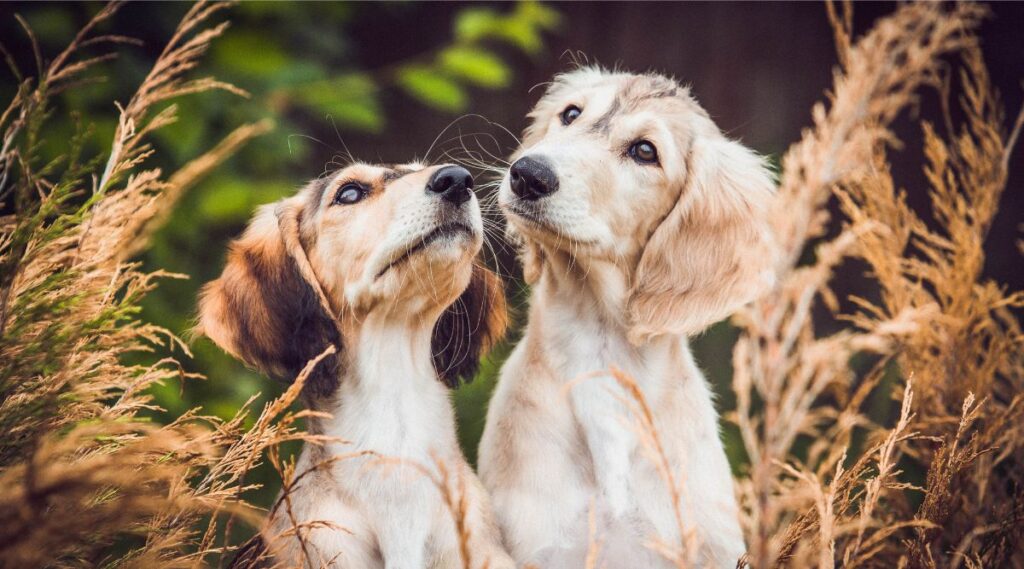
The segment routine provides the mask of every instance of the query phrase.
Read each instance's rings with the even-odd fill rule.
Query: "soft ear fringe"
[[[629,336],[635,344],[662,334],[695,334],[730,314],[772,286],[776,252],[767,217],[775,186],[771,172],[760,157],[737,142],[716,135],[697,139],[692,147],[686,184],[677,203],[651,236],[638,264],[627,306],[631,326]]]
[[[260,209],[243,236],[231,245],[224,271],[218,279],[204,286],[199,299],[199,322],[195,333],[206,335],[223,349],[257,370],[286,383],[292,382],[308,361],[320,354],[331,343],[339,352],[320,362],[307,381],[305,392],[314,397],[325,397],[334,392],[340,379],[342,338],[329,313],[298,240],[298,217],[301,207],[286,200]]]
[[[431,344],[434,366],[440,379],[451,388],[457,387],[461,381],[470,382],[478,370],[480,360],[505,334],[508,322],[506,302],[502,282],[492,271],[475,263],[469,285],[454,303],[444,311],[434,327]]]

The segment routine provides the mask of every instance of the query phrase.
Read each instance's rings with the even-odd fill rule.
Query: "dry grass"
[[[847,6],[842,17],[830,6],[841,63],[828,104],[814,108],[814,125],[784,157],[776,228],[786,260],[779,268],[780,286],[736,318],[742,331],[734,352],[736,415],[751,466],[738,485],[746,515],[750,564],[756,566],[1008,567],[1024,565],[1019,541],[1022,518],[1020,393],[1024,383],[1018,313],[1024,298],[982,278],[984,239],[1006,182],[1006,166],[1011,146],[974,32],[985,11],[977,5],[904,5],[857,41],[852,40]],[[945,140],[928,123],[921,124],[934,223],[928,223],[906,205],[905,192],[897,189],[886,162],[886,149],[898,143],[887,127],[923,88],[937,88],[948,101],[949,80],[942,72],[952,60],[958,71],[964,122],[955,125],[947,106]],[[879,290],[879,299],[852,298],[853,310],[842,311],[829,282],[836,266],[852,255],[864,261]],[[868,397],[889,392],[883,379],[888,373],[906,386],[891,393],[904,404],[896,424],[875,424],[864,412]],[[796,260],[830,223],[825,206],[831,198],[840,202],[842,230],[836,238],[814,244],[815,262],[799,267]],[[817,333],[812,317],[815,307],[823,307],[851,327],[832,336]],[[851,370],[851,357],[872,353],[873,368],[859,375]],[[913,472],[928,472],[923,485],[914,485]]]
[[[172,358],[145,365],[128,365],[125,357],[167,348],[187,351],[187,347],[167,331],[139,320],[138,302],[166,273],[143,274],[128,256],[141,246],[153,222],[181,191],[267,125],[245,125],[223,143],[169,176],[144,166],[152,152],[147,135],[177,119],[170,99],[211,89],[238,90],[211,79],[187,80],[211,41],[224,31],[225,24],[210,27],[209,20],[227,5],[202,3],[192,6],[136,94],[121,109],[119,125],[108,155],[86,159],[80,156],[86,129],[73,139],[62,159],[44,164],[35,151],[53,96],[83,81],[92,66],[116,55],[108,51],[92,57],[83,54],[131,40],[95,32],[120,8],[114,2],[103,8],[62,53],[46,66],[28,26],[23,26],[38,55],[36,75],[24,77],[9,58],[20,87],[0,119],[0,200],[12,214],[0,219],[0,434],[0,558],[4,567],[85,567],[102,566],[177,567],[201,565],[219,552],[213,541],[221,514],[238,514],[254,522],[254,512],[238,499],[244,472],[258,461],[267,447],[301,436],[285,411],[294,393],[265,410],[257,424],[275,423],[273,428],[243,432],[244,409],[233,421],[222,422],[190,412],[167,426],[156,426],[142,418],[153,406],[146,388],[158,382],[183,380],[187,376]]]
[[[741,330],[733,360],[737,410],[729,418],[738,426],[749,462],[737,481],[749,552],[737,565],[756,567],[1024,567],[1024,416],[1024,341],[1019,318],[1024,296],[983,278],[984,241],[1006,184],[1007,166],[1024,114],[1007,131],[998,97],[990,84],[975,31],[986,11],[978,5],[921,4],[904,5],[856,41],[852,36],[852,5],[828,6],[841,62],[828,101],[812,109],[813,125],[784,157],[774,227],[781,253],[777,287],[734,319]],[[900,144],[888,126],[929,87],[944,99],[943,137],[931,123],[921,121],[924,166],[932,220],[912,210],[890,174],[885,152]],[[668,486],[668,496],[677,510],[686,485],[670,472],[643,396],[631,378],[617,374],[645,450]],[[876,299],[854,297],[841,304],[829,284],[838,267],[852,257],[863,261],[878,292]],[[900,401],[897,418],[876,422],[867,415],[868,401],[879,396]],[[696,544],[651,544],[677,567],[694,566],[683,558]],[[838,333],[824,334],[815,329],[815,316],[823,311],[847,325]],[[961,122],[954,121],[949,93],[958,86]],[[871,363],[868,371],[856,373],[850,363],[856,356]],[[828,204],[837,202],[842,217],[830,219]],[[836,237],[823,237],[835,223],[842,226]],[[813,262],[800,265],[807,249],[813,251]]]
[[[1006,183],[1007,162],[1022,120],[1008,130],[974,33],[985,10],[974,5],[905,4],[857,40],[852,34],[850,8],[829,5],[840,61],[828,100],[812,109],[813,124],[784,157],[775,229],[781,251],[778,286],[735,319],[741,330],[734,356],[737,425],[750,463],[737,480],[752,567],[1024,567],[1024,400],[1024,341],[1019,318],[1024,296],[983,278],[983,244]],[[100,160],[81,157],[81,136],[72,140],[63,161],[45,164],[34,154],[50,99],[112,53],[82,54],[130,40],[95,32],[119,6],[107,5],[65,51],[31,77],[19,74],[19,92],[0,117],[0,200],[13,214],[0,219],[0,533],[0,563],[7,567],[86,566],[188,567],[217,563],[233,543],[233,520],[255,523],[262,516],[242,500],[246,473],[265,458],[278,468],[285,494],[274,508],[289,508],[288,490],[307,476],[279,453],[281,441],[321,442],[298,427],[305,414],[288,412],[305,378],[264,409],[251,430],[242,429],[245,410],[226,423],[192,412],[163,427],[141,420],[153,404],[146,391],[153,383],[186,379],[177,361],[166,358],[145,366],[125,364],[125,356],[166,346],[188,351],[172,334],[138,319],[138,301],[168,274],[145,274],[129,260],[182,191],[268,124],[245,125],[214,149],[170,175],[144,166],[152,151],[146,135],[176,119],[172,98],[213,89],[239,90],[214,80],[185,78],[225,26],[208,23],[225,5],[200,3],[191,9],[135,96],[125,106],[109,153]],[[885,152],[897,143],[889,127],[923,89],[936,88],[948,104],[941,128],[921,123],[928,189],[932,220],[911,209],[889,170]],[[616,373],[645,451],[665,480],[667,496],[679,512],[685,506],[686,484],[670,467],[641,392],[631,378]],[[487,566],[471,549],[462,476],[440,464],[427,469],[451,509],[465,568]],[[878,295],[840,303],[829,285],[836,268],[852,257],[865,263]],[[678,515],[682,542],[649,544],[679,567],[693,566],[696,544]],[[838,333],[822,334],[812,318],[823,309],[848,325]],[[867,402],[880,396],[894,400],[891,419],[871,420]],[[593,532],[588,567],[595,563],[603,538]],[[856,373],[850,359],[866,354],[870,369]],[[299,537],[313,528],[295,524],[289,535]],[[841,218],[830,219],[828,204],[838,203]],[[842,225],[836,237],[825,240],[827,227]],[[798,263],[809,247],[815,261]],[[952,84],[963,96],[951,102]]]

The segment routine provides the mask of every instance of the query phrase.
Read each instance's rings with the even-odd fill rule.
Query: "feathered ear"
[[[327,396],[336,389],[340,374],[341,358],[341,338],[299,241],[298,230],[301,205],[292,199],[261,208],[242,237],[231,245],[223,275],[203,288],[199,303],[199,324],[196,331],[209,337],[219,346],[248,365],[281,381],[292,382],[306,364],[330,345],[335,345],[337,353],[321,360],[306,382],[306,393],[315,397]]]
[[[771,173],[761,158],[744,146],[715,133],[712,137],[702,136],[694,141],[688,160],[687,180],[675,206],[650,237],[637,268],[628,303],[631,340],[638,343],[661,334],[694,334],[728,315],[769,288],[773,281],[775,250],[766,215],[775,189]]]
[[[459,385],[460,380],[471,381],[477,370],[480,359],[503,337],[507,327],[507,312],[502,282],[493,272],[480,265],[474,265],[469,285],[459,298],[445,310],[435,325],[431,343],[434,367],[443,383],[453,388]]]

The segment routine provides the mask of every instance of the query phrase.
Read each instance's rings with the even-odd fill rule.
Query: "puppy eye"
[[[629,149],[629,155],[637,162],[643,164],[654,164],[658,163],[658,155],[655,146],[650,142],[646,140],[641,140],[634,143]]]
[[[350,183],[341,187],[336,194],[332,203],[332,205],[348,205],[356,203],[364,199],[367,193],[364,188],[354,183]]]
[[[571,105],[562,112],[561,117],[562,124],[567,126],[573,122],[581,115],[582,111],[580,108],[574,105]]]

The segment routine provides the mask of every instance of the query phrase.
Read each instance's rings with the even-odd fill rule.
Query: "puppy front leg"
[[[474,551],[478,552],[479,560],[474,562],[474,566],[483,567],[490,569],[515,569],[515,563],[502,543],[500,532],[495,522],[495,515],[488,496],[482,485],[467,464],[465,468],[466,490],[471,507],[467,521],[471,543]]]
[[[424,560],[424,545],[422,542],[418,543],[414,543],[410,540],[398,540],[390,539],[386,540],[382,538],[380,542],[382,556],[384,560],[384,569],[421,569],[426,567]]]
[[[459,507],[453,508],[446,503],[440,509],[428,548],[428,559],[433,562],[427,566],[431,569],[461,569],[468,566],[474,569],[515,569],[515,563],[501,544],[501,538],[487,494],[468,464],[462,464],[460,477],[448,485],[449,499],[460,506],[466,505],[465,511]],[[465,539],[470,559],[463,560],[462,546]]]
[[[590,379],[575,387],[571,394],[574,413],[583,430],[593,463],[596,481],[599,490],[614,517],[622,517],[633,505],[631,471],[631,456],[637,444],[636,437],[628,422],[632,420],[628,410],[617,397],[619,387],[612,378],[604,376]]]
[[[404,515],[397,512],[378,529],[378,541],[384,564],[384,569],[422,569],[427,566],[425,561],[426,553],[425,549],[429,528],[429,516],[424,515],[414,516]]]

